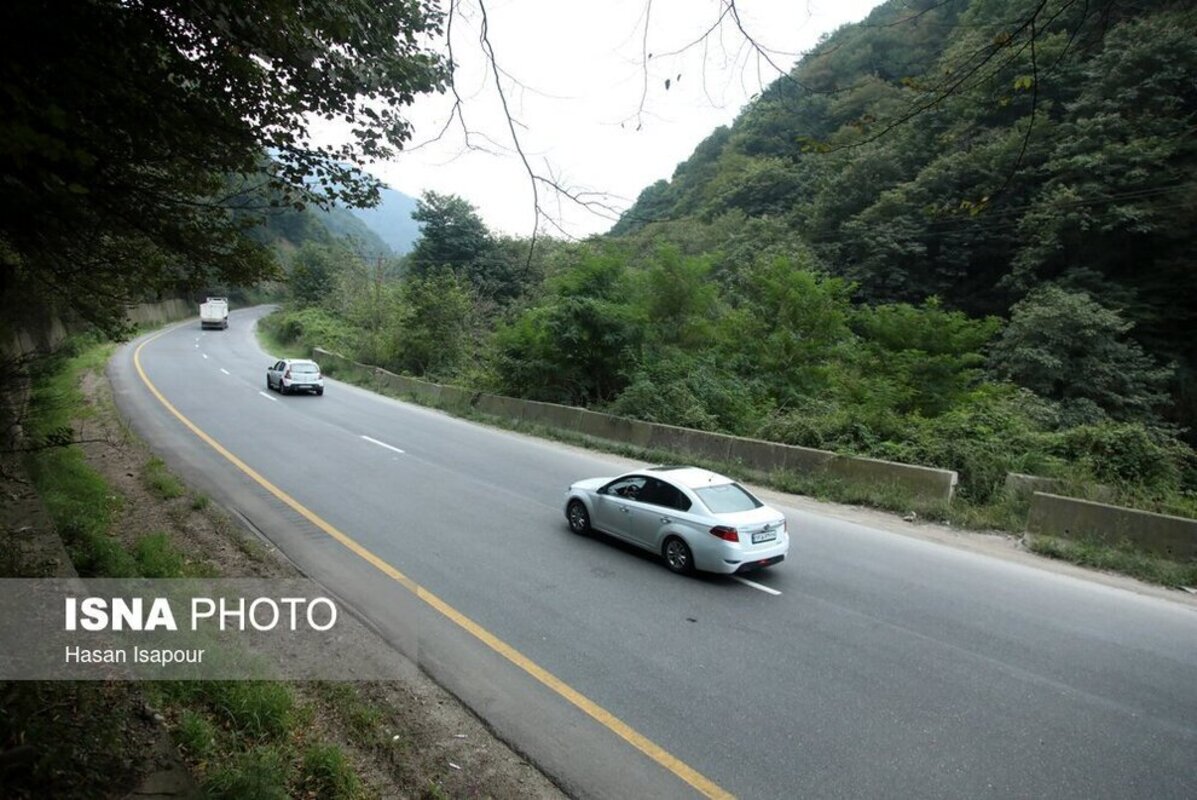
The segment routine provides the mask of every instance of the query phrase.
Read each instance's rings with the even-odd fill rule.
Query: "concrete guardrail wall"
[[[1029,532],[1072,539],[1091,539],[1114,545],[1126,540],[1131,541],[1137,548],[1163,556],[1181,560],[1197,558],[1197,520],[1147,512],[1040,492],[1036,492],[1032,497],[1027,527]]]
[[[958,479],[955,471],[836,454],[831,452],[629,419],[579,408],[481,393],[432,383],[394,374],[380,368],[361,364],[321,348],[313,348],[313,358],[334,376],[337,371],[350,371],[382,387],[450,408],[472,408],[487,414],[573,431],[600,439],[740,464],[756,470],[810,473],[822,471],[847,481],[895,485],[921,498],[936,501],[950,501]]]
[[[129,321],[138,324],[158,324],[171,322],[199,314],[199,306],[186,300],[176,298],[155,303],[147,303],[131,306],[128,310],[126,316]]]
[[[88,330],[88,325],[81,319],[50,314],[27,322],[21,327],[8,331],[6,337],[0,341],[0,357],[15,359],[41,352],[51,352],[57,349],[68,336]],[[139,324],[172,322],[198,313],[198,306],[182,299],[172,299],[153,303],[138,304],[127,308],[126,317],[130,322]]]
[[[1066,496],[1075,496],[1079,492],[1070,492],[1069,482],[1063,480],[1019,473],[1007,473],[1004,485],[1006,492],[1011,495],[1029,499],[1036,492]],[[1103,502],[1113,501],[1116,497],[1116,492],[1113,487],[1095,483],[1085,483],[1083,493],[1085,498]]]

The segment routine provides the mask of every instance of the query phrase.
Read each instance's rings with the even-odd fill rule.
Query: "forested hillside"
[[[839,29],[745,110],[733,126],[713,132],[667,181],[650,186],[609,235],[584,243],[539,245],[529,260],[525,242],[498,240],[461,198],[426,195],[416,210],[424,232],[413,253],[383,273],[354,259],[326,258],[294,288],[300,308],[274,320],[277,334],[406,372],[506,394],[593,407],[648,420],[959,470],[962,501],[994,507],[1009,502],[1002,487],[1007,471],[1027,472],[1116,488],[1122,502],[1184,514],[1197,512],[1193,450],[1195,273],[1189,266],[1195,212],[1197,15],[1190,4],[979,0],[916,0],[881,5],[864,23]]]
[[[1018,302],[1041,303],[1040,287],[1051,284],[1080,304],[1084,297],[1114,313],[1159,365],[1176,367],[1165,412],[1174,422],[1190,424],[1197,409],[1197,336],[1181,333],[1197,329],[1197,271],[1191,267],[1197,206],[1197,140],[1193,135],[1197,98],[1197,16],[1192,3],[952,0],[898,0],[878,7],[862,24],[845,27],[823,41],[788,77],[775,82],[730,127],[716,130],[672,176],[646,189],[611,233],[638,241],[672,241],[688,252],[715,252],[717,274],[729,279],[757,257],[802,252],[817,269],[853,282],[856,303],[920,302],[932,296],[973,316],[1008,315]],[[1055,320],[1063,333],[1072,321]]]

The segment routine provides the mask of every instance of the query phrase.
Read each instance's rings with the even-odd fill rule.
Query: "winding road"
[[[203,331],[194,319],[119,349],[108,369],[118,406],[140,435],[191,483],[249,521],[301,569],[348,601],[412,661],[457,695],[501,735],[578,797],[656,798],[734,795],[745,798],[1197,798],[1197,608],[1035,566],[881,530],[777,503],[787,515],[794,544],[788,561],[749,579],[676,577],[650,557],[602,538],[570,535],[561,508],[564,490],[575,479],[624,472],[629,461],[468,422],[329,380],[324,397],[279,395],[265,390],[266,355],[252,332],[264,308],[234,311],[227,331]]]

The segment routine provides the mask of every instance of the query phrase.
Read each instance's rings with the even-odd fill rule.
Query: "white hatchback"
[[[595,529],[662,556],[670,570],[684,574],[697,570],[726,574],[747,572],[780,563],[787,556],[789,547],[788,527],[784,515],[768,506],[730,478],[703,469],[683,466],[658,466],[632,472],[620,476],[587,479],[571,484],[565,499],[565,514],[572,531],[580,535]]]
[[[295,392],[309,392],[323,396],[324,384],[320,369],[316,362],[305,359],[284,359],[275,362],[266,369],[266,385],[268,390],[277,389],[281,395]]]

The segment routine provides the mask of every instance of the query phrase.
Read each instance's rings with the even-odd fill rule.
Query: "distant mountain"
[[[394,249],[371,226],[357,216],[355,211],[339,207],[334,207],[327,211],[315,210],[316,216],[334,238],[346,238],[351,240],[355,249],[364,257],[391,256]]]
[[[416,206],[416,199],[394,190],[383,188],[381,192],[381,201],[377,207],[364,209],[353,209],[352,214],[366,225],[399,256],[409,252],[420,235],[419,225],[410,217]]]

